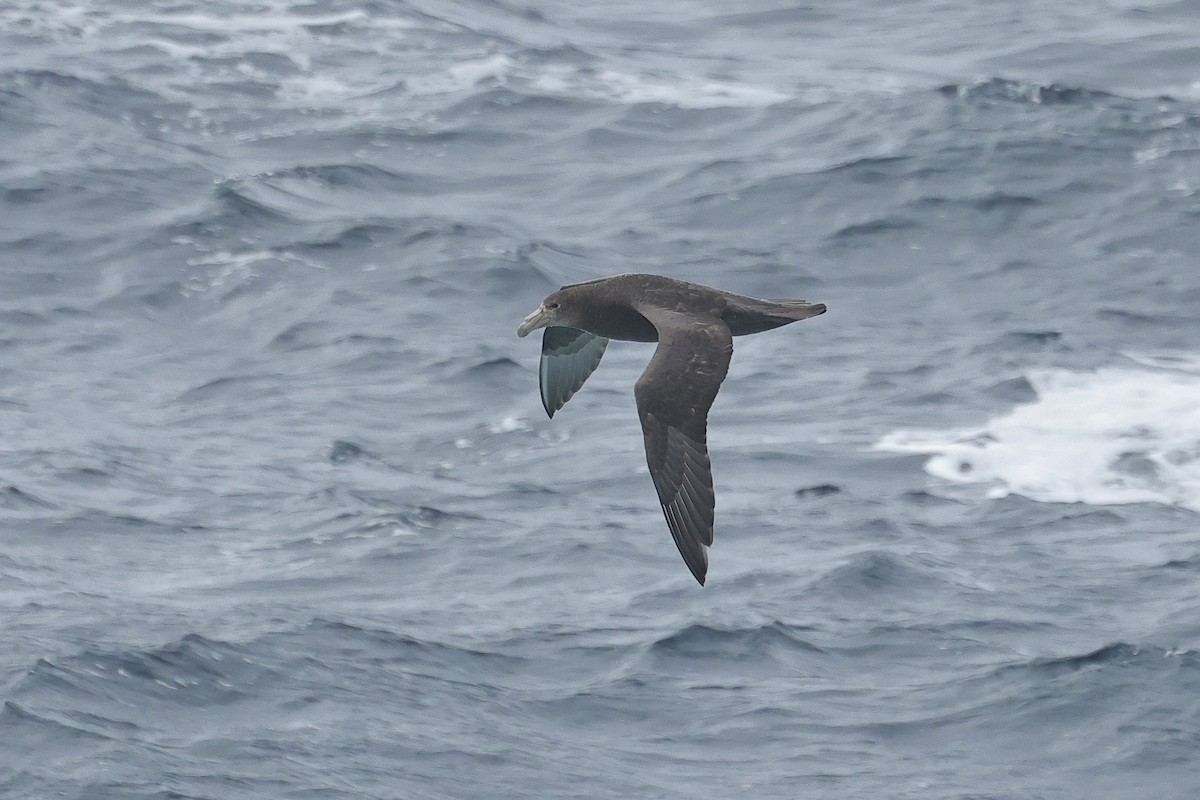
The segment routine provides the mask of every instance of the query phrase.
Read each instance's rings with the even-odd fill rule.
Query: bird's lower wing
[[[670,531],[680,552],[695,578],[703,585],[708,567],[707,548],[713,541],[715,497],[706,439],[707,416],[728,369],[732,350],[732,334],[722,321],[657,309],[639,309],[657,328],[660,341],[653,357],[634,388],[643,431],[648,466]]]
[[[598,365],[606,349],[608,339],[573,328],[550,326],[544,331],[539,372],[540,393],[545,410],[551,418],[578,390]]]

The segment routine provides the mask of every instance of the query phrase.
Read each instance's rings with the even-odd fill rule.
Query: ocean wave
[[[6,748],[11,748],[13,752],[45,758],[48,753],[62,752],[80,745],[99,747],[129,734],[131,727],[121,721],[107,719],[96,715],[35,712],[12,700],[5,700],[0,709],[0,733],[6,741]],[[74,721],[71,716],[84,718]]]
[[[842,493],[841,487],[835,484],[827,483],[823,483],[800,488],[794,491],[795,496],[804,499],[821,499]]]
[[[657,75],[626,72],[619,69],[582,70],[575,67],[557,67],[535,76],[532,82],[534,88],[557,96],[590,98],[626,105],[655,104],[695,110],[726,108],[762,108],[781,103],[793,98],[791,94],[773,87],[677,73]]]
[[[1034,196],[996,191],[992,191],[973,196],[954,198],[939,196],[924,197],[910,203],[915,207],[927,210],[940,210],[957,206],[964,206],[981,213],[1020,210],[1041,205],[1045,202]]]
[[[930,455],[924,469],[943,481],[987,485],[990,498],[1015,493],[1044,502],[1105,504],[1160,503],[1200,512],[1200,374],[1190,353],[1174,358],[1172,369],[1135,369],[1127,367],[1108,367],[1089,372],[1044,369],[1026,375],[1037,399],[975,429],[938,431],[895,431],[875,445],[879,451]]]
[[[12,485],[0,487],[0,509],[17,512],[43,511],[57,508],[57,505]]]
[[[987,727],[987,738],[1029,737],[1033,733],[1058,741],[1065,731],[1075,730],[1082,719],[1094,718],[1104,728],[1093,731],[1093,736],[1123,738],[1102,698],[1126,698],[1132,712],[1149,713],[1140,703],[1149,687],[1162,696],[1191,695],[1200,680],[1200,657],[1193,651],[1116,642],[1077,654],[1025,657],[998,665],[983,665],[949,680],[924,683],[916,693],[924,699],[910,707],[909,719],[891,719],[870,726],[892,734],[933,735],[948,731],[962,737],[972,728]]]
[[[5,86],[0,80],[0,123],[4,124],[12,136],[22,129],[31,129],[37,125],[37,106],[33,99],[26,94],[18,91],[14,88]],[[0,163],[4,163],[1,155]]]
[[[1052,657],[1038,657],[1017,665],[1011,665],[1001,668],[999,672],[1016,671],[1056,674],[1109,664],[1129,664],[1146,654],[1151,657],[1162,657],[1167,653],[1159,648],[1143,648],[1133,644],[1124,642],[1115,642],[1081,654]]]
[[[297,196],[262,183],[234,179],[222,181],[215,189],[212,196],[217,209],[214,218],[250,226],[293,221],[297,216],[295,212]]]
[[[706,110],[724,108],[763,108],[792,100],[794,94],[777,87],[716,78],[666,68],[650,73],[602,61],[575,48],[563,51],[532,48],[515,51],[512,55],[495,55],[474,61],[459,62],[438,73],[405,82],[406,89],[417,95],[471,95],[466,101],[473,105],[484,102],[507,108],[522,104],[549,101],[559,104],[613,104],[621,106],[656,105],[692,110]]]
[[[1079,705],[1086,703],[1091,692],[1121,691],[1131,687],[1145,687],[1148,683],[1159,683],[1180,692],[1185,685],[1200,686],[1200,654],[1193,650],[1161,647],[1157,645],[1117,641],[1081,653],[1053,656],[1037,656],[998,666],[979,677],[985,685],[1002,686],[1025,697],[1026,713],[1035,714],[1050,697],[1061,697],[1064,704]],[[1027,687],[1032,682],[1042,689],[1030,694]]]
[[[273,183],[286,183],[294,181],[304,184],[317,184],[325,189],[350,189],[371,192],[433,193],[441,184],[444,177],[434,174],[420,174],[395,171],[376,164],[358,162],[354,163],[329,163],[300,165],[273,170],[262,175],[263,179]]]
[[[157,130],[166,114],[186,116],[187,106],[170,100],[156,92],[118,77],[98,80],[64,71],[45,69],[27,69],[0,72],[0,88],[8,98],[24,98],[44,110],[47,104],[60,103],[64,106],[88,112],[96,117],[125,124],[136,124]]]
[[[924,585],[928,587],[931,581],[936,579],[937,572],[920,567],[910,558],[879,549],[852,555],[847,561],[833,568],[820,577],[810,586],[810,590],[822,594],[834,594],[856,598],[870,596],[878,600],[878,593],[892,591],[903,593],[915,586]],[[886,526],[888,521],[880,520],[878,526]]]
[[[496,677],[517,672],[525,660],[495,651],[422,639],[389,630],[315,617],[304,625],[263,633],[241,642],[225,641],[192,632],[164,645],[120,650],[89,649],[75,654],[36,662],[12,686],[8,695],[29,708],[64,708],[111,717],[115,709],[127,706],[132,711],[115,722],[138,723],[144,715],[137,711],[149,698],[169,706],[196,706],[208,708],[242,702],[256,703],[274,695],[273,687],[304,685],[310,673],[356,672],[381,666],[395,672],[475,680],[490,674]]]
[[[354,672],[382,668],[391,674],[453,682],[460,681],[481,691],[501,685],[510,680],[522,682],[534,676],[527,674],[528,659],[507,654],[499,650],[413,636],[388,629],[317,617],[300,627],[265,635],[249,646],[253,649],[287,653],[291,658],[310,662],[321,670],[333,672],[347,670]]]
[[[920,223],[900,217],[889,216],[846,225],[830,234],[829,238],[834,240],[843,241],[884,234],[920,227]]]
[[[295,250],[311,252],[346,249],[354,250],[382,246],[389,241],[404,235],[403,230],[394,224],[380,220],[349,224],[337,223],[326,223],[316,227],[324,229],[333,229],[329,234],[314,236],[306,236],[292,245]],[[420,234],[409,234],[408,244],[414,242]]]
[[[1045,84],[995,77],[971,83],[946,84],[937,89],[942,95],[957,99],[982,103],[998,101],[1024,103],[1035,105],[1099,105],[1123,98],[1101,90],[1061,85],[1053,83]]]
[[[824,652],[821,648],[807,641],[799,634],[806,629],[775,622],[770,622],[762,625],[745,628],[720,628],[698,623],[688,625],[654,642],[649,650],[655,654],[691,658],[701,661],[713,658],[725,659],[732,658],[751,661],[782,652],[819,654]]]
[[[53,702],[59,706],[70,697],[69,706],[92,712],[129,702],[136,708],[149,697],[175,704],[206,707],[254,695],[257,689],[279,679],[280,673],[254,658],[241,647],[189,633],[179,640],[166,645],[139,650],[109,651],[89,651],[55,661],[39,660],[14,687],[12,695],[28,703]]]

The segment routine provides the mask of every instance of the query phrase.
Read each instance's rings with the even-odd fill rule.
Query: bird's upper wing
[[[551,326],[544,330],[539,372],[540,393],[545,410],[551,418],[578,390],[598,365],[609,340],[574,328]]]
[[[647,463],[667,522],[675,542],[692,574],[703,585],[708,567],[707,547],[712,544],[715,499],[706,440],[707,416],[728,369],[732,352],[732,332],[718,319],[655,308],[638,308],[655,326],[660,337],[656,352],[634,387],[644,435]]]

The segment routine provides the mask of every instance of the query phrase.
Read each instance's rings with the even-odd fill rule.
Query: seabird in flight
[[[707,414],[727,373],[732,351],[732,337],[761,332],[824,313],[827,306],[799,300],[759,300],[692,283],[649,274],[624,274],[566,286],[553,293],[518,325],[517,334],[522,337],[541,327],[544,331],[539,374],[541,400],[550,418],[576,393],[599,363],[610,339],[658,343],[655,353],[635,385],[635,397],[643,431],[648,466],[671,534],[690,571],[703,586],[708,566],[707,548],[712,544],[715,498],[706,440]]]

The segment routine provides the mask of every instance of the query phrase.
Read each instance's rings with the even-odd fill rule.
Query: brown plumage
[[[707,416],[729,367],[733,336],[762,332],[826,312],[825,305],[796,300],[757,300],[701,285],[653,275],[627,274],[566,286],[548,296],[517,328],[522,337],[539,328],[545,328],[539,374],[542,402],[550,418],[575,394],[599,363],[609,339],[659,343],[654,354],[634,388],[643,431],[648,465],[671,535],[691,572],[703,586],[708,566],[707,548],[712,544],[715,500],[706,438]]]

